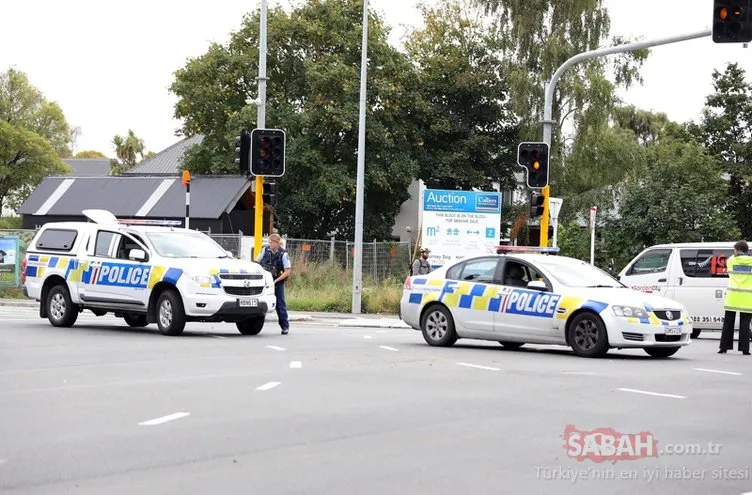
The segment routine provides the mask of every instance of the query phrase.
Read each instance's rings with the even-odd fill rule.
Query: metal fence
[[[382,242],[372,241],[363,243],[362,267],[364,278],[380,281],[393,278],[401,280],[407,275],[411,262],[413,246],[408,242]],[[294,264],[321,263],[330,263],[338,268],[350,271],[353,269],[355,246],[354,242],[334,239],[326,240],[312,240],[289,238],[283,240]],[[0,238],[19,238],[19,248],[15,256],[17,263],[0,265],[0,286],[13,287],[20,285],[20,273],[16,277],[15,268],[21,266],[21,262],[25,257],[27,247],[38,230],[0,230]],[[243,242],[253,242],[251,237],[244,237],[243,233],[233,234],[220,234],[205,232],[222,247],[238,258],[243,258]]]

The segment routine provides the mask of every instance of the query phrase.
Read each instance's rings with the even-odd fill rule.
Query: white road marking
[[[260,391],[264,391],[269,390],[281,384],[279,383],[281,382],[269,382],[265,384],[256,388],[255,390]]]
[[[372,337],[368,335],[367,335],[362,338],[366,339],[372,339]]]
[[[642,394],[656,396],[672,398],[683,399],[688,398],[685,396],[675,395],[671,394],[667,394],[652,392],[626,388],[619,388],[620,391],[622,391]]]
[[[742,373],[725,371],[719,370],[708,369],[700,368],[693,368],[694,370],[715,373],[726,374],[738,376],[742,376]]]
[[[376,333],[390,333],[393,331],[389,330],[377,330]]]
[[[561,371],[560,373],[564,374],[581,375],[596,375],[596,373],[588,371]]]
[[[191,414],[187,412],[179,412],[173,414],[153,419],[138,423],[138,425],[145,426],[149,426],[162,424],[171,421],[185,417]]]
[[[398,352],[398,349],[391,347],[382,345],[380,348],[386,350],[396,352]]]
[[[467,363],[455,363],[458,365],[463,366],[480,369],[486,370],[497,371],[501,371],[501,369],[499,368],[492,367],[480,365],[471,364]]]
[[[7,461],[6,459],[5,459],[0,459],[0,465],[2,465],[8,462]]]
[[[278,351],[285,351],[286,349],[281,347],[270,345],[269,345],[265,347],[267,347],[267,348]]]
[[[301,368],[302,366],[302,362],[300,361],[292,361],[289,367],[292,368]]]

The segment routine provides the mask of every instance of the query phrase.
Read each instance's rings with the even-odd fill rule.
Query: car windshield
[[[147,233],[148,237],[155,249],[161,256],[169,258],[223,258],[228,257],[224,249],[206,235],[196,232],[185,232],[175,231],[173,232],[153,232]]]
[[[618,288],[626,287],[604,271],[583,261],[581,264],[573,263],[541,263],[551,275],[555,279],[565,286],[582,288],[589,287]]]

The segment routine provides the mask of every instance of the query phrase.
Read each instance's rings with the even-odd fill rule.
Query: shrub
[[[339,264],[306,262],[297,258],[293,263],[293,273],[287,284],[286,297],[288,308],[293,311],[341,312],[350,312],[352,307],[352,271],[343,269]],[[398,314],[399,302],[402,295],[403,281],[395,279],[376,281],[364,273],[362,299],[362,312],[367,313]]]

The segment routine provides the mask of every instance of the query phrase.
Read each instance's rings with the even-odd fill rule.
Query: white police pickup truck
[[[81,311],[89,310],[99,317],[111,312],[122,317],[130,327],[143,327],[154,322],[164,335],[180,335],[188,321],[217,322],[234,322],[241,334],[256,335],[262,330],[266,315],[277,309],[272,276],[256,262],[236,259],[205,234],[187,229],[145,225],[134,225],[134,221],[120,221],[107,210],[84,210],[83,214],[93,222],[58,222],[45,224],[30,243],[24,262],[24,295],[40,302],[40,317],[46,317],[54,327],[71,327]]]

